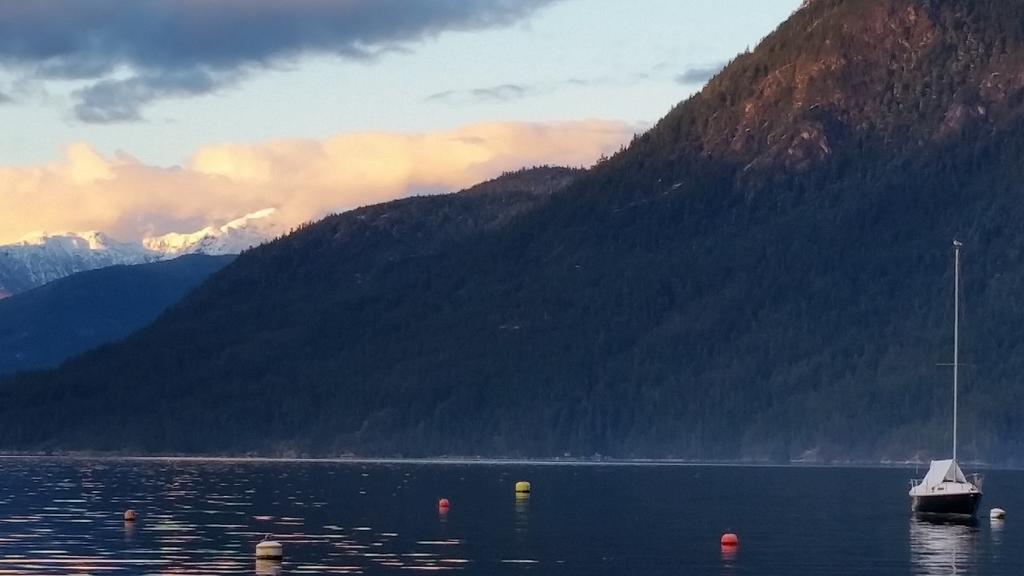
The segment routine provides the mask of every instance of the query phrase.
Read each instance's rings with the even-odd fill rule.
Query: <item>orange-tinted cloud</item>
[[[255,144],[232,144],[206,147],[197,151],[183,166],[166,168],[147,165],[127,155],[104,157],[85,144],[70,145],[63,160],[43,166],[0,167],[0,243],[8,243],[36,230],[61,231],[101,230],[126,240],[156,234],[193,230],[206,225],[217,225],[244,214],[270,207],[276,207],[283,227],[288,228],[329,213],[418,193],[458,190],[512,169],[539,164],[586,166],[625,143],[633,134],[633,127],[617,122],[582,121],[545,124],[509,123],[480,124],[449,131],[419,134],[374,133],[344,134],[324,140],[286,140]]]

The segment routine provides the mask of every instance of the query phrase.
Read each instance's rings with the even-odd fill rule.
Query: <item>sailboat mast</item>
[[[954,320],[954,346],[953,369],[954,402],[953,403],[953,460],[956,461],[957,457],[957,437],[958,405],[958,383],[959,361],[959,314],[960,264],[960,250],[962,246],[961,242],[954,240],[955,257]]]

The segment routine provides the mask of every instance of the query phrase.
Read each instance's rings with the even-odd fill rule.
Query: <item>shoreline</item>
[[[396,457],[278,457],[256,456],[173,455],[105,454],[84,452],[55,454],[35,453],[0,453],[0,460],[17,460],[153,462],[172,462],[260,464],[284,463],[315,464],[410,465],[443,466],[471,465],[476,466],[555,466],[628,467],[714,467],[737,468],[802,468],[807,469],[826,468],[899,469],[909,469],[927,467],[929,463],[913,461],[897,462],[867,461],[835,462],[794,462],[782,463],[747,461],[696,461],[676,459],[603,459],[541,458],[537,459],[517,458],[447,457],[408,458]],[[1024,467],[976,462],[962,463],[975,469],[1009,471],[1024,470]]]

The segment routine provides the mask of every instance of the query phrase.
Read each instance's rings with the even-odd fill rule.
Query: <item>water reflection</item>
[[[516,493],[515,498],[515,532],[520,539],[528,534],[529,530],[530,495],[527,493]]]
[[[254,574],[272,576],[283,574],[347,574],[399,570],[439,571],[459,569],[467,565],[462,540],[449,538],[446,517],[436,529],[424,525],[418,537],[401,538],[393,525],[383,531],[367,523],[367,515],[346,513],[346,508],[326,506],[337,498],[338,488],[333,482],[313,482],[296,472],[303,469],[288,465],[263,465],[255,475],[251,466],[216,462],[170,462],[122,463],[61,460],[0,460],[4,482],[0,483],[0,543],[4,547],[0,563],[0,575],[42,576],[71,574]],[[254,561],[254,547],[269,531],[285,545],[286,563]],[[139,511],[140,521],[124,522],[122,511],[130,507]],[[343,473],[358,475],[358,468]]]
[[[731,574],[735,566],[738,552],[738,547],[734,546],[721,546],[721,550],[722,564],[724,569],[722,573]]]
[[[686,484],[694,475],[688,467],[532,467],[527,474],[486,466],[400,464],[195,462],[183,461],[34,461],[0,458],[0,576],[141,575],[365,574],[378,576],[444,571],[491,576],[559,575],[572,576],[680,576],[712,576],[757,574],[875,576],[970,574],[1001,576],[1024,574],[1024,551],[1013,519],[1002,528],[984,521],[982,528],[915,523],[907,526],[905,502],[895,499],[891,508],[878,507],[877,494],[895,478],[902,480],[902,471],[810,470],[735,467],[699,469],[707,483]],[[255,563],[255,546],[268,532],[284,546],[284,564]],[[532,477],[546,488],[529,499],[513,498],[503,474]],[[744,544],[740,549],[717,549],[723,519],[735,519]],[[847,481],[858,490],[844,491],[843,514],[835,514],[833,481]],[[437,498],[444,493],[455,503],[447,517],[438,517]],[[1000,500],[1010,511],[1024,508],[1013,492]],[[138,521],[131,527],[121,520],[127,507],[138,511]],[[788,487],[766,498],[753,485]]]
[[[910,543],[911,561],[914,567],[914,573],[929,576],[952,575],[966,573],[972,569],[976,562],[978,526],[976,520],[951,521],[947,520],[915,518],[910,523]]]

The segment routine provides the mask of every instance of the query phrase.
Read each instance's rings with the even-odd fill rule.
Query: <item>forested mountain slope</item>
[[[0,391],[0,446],[9,449],[51,448],[218,453],[581,455],[791,460],[904,459],[946,453],[950,418],[950,371],[952,310],[951,240],[965,242],[965,339],[969,368],[961,402],[964,457],[1016,462],[1021,459],[1024,352],[1024,197],[1024,0],[813,0],[750,53],[739,56],[700,93],[680,105],[629,147],[551,194],[520,193],[510,210],[503,195],[482,193],[408,200],[333,217],[245,254],[150,327],[123,343],[80,358],[57,371],[6,381]]]
[[[53,367],[73,356],[100,345],[118,340],[151,322],[164,310],[182,298],[210,275],[231,261],[235,256],[188,255],[172,260],[148,264],[111,266],[97,270],[81,272],[0,301],[0,375],[20,371]]]

